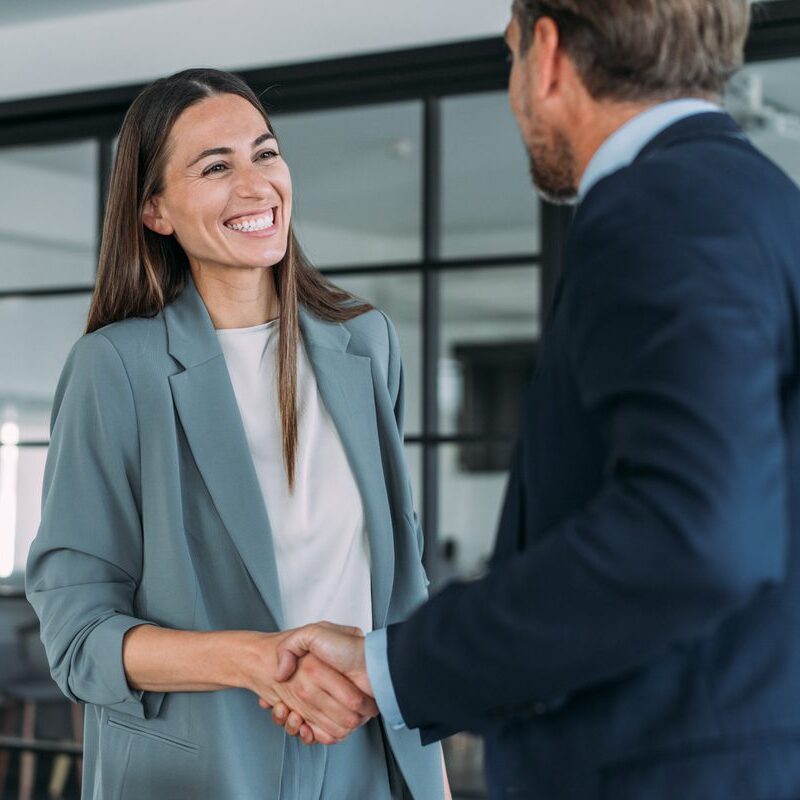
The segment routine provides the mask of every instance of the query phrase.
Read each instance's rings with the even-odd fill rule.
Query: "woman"
[[[42,521],[28,560],[26,590],[38,615],[53,676],[67,697],[86,704],[83,797],[234,800],[439,798],[446,793],[440,748],[422,748],[417,733],[383,727],[373,700],[310,655],[286,684],[275,680],[280,630],[321,619],[367,630],[403,618],[428,593],[402,445],[402,374],[396,335],[386,317],[331,285],[306,262],[291,231],[292,185],[266,112],[248,86],[228,72],[186,70],[149,86],[135,99],[123,122],[109,192],[96,288],[85,335],[73,345],[57,387],[44,485]],[[291,709],[308,724],[316,744],[306,745],[272,723],[262,705]]]

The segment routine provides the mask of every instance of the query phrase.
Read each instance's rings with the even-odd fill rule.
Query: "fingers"
[[[302,674],[299,678],[300,683],[307,691],[320,693],[315,694],[315,701],[319,703],[320,710],[342,727],[353,729],[370,718],[378,716],[378,708],[373,698],[363,692],[349,680],[324,662],[312,655],[304,657],[302,664]],[[356,719],[361,720],[354,726]]]
[[[312,656],[306,658],[308,676],[341,707],[355,712],[362,717],[369,718],[377,716],[379,711],[374,698],[362,691],[348,679],[322,661]]]
[[[366,669],[365,654],[365,643],[363,632],[358,634],[351,632],[357,629],[325,623],[305,626],[286,634],[277,645],[278,662],[277,681],[283,682],[297,670],[297,661],[309,652],[349,679],[365,694],[373,695]]]
[[[288,715],[284,727],[287,733],[292,736],[298,736],[301,726],[306,724],[302,717],[297,712],[291,711]]]
[[[316,741],[312,730],[310,726],[304,723],[300,726],[300,730],[299,734],[302,741],[306,744],[312,744]]]
[[[309,726],[316,741],[327,744],[343,740],[354,730],[379,713],[373,697],[364,693],[347,678],[312,654],[308,654],[301,659],[297,672],[289,681],[275,686],[277,697],[273,703],[273,721],[285,727],[291,710],[298,716],[286,730],[293,735],[298,735],[303,721]]]
[[[293,676],[297,669],[299,660],[310,651],[315,625],[307,625],[288,632],[280,642],[277,649],[278,659],[278,665],[275,679],[280,682],[284,682]]]
[[[276,725],[284,727],[287,734],[293,736],[298,736],[305,744],[310,745],[317,741],[311,726],[296,711],[292,711],[282,702],[278,702],[272,709],[272,720]],[[263,698],[259,698],[259,704],[262,708],[269,709],[270,705]],[[324,733],[322,738],[325,738]],[[326,738],[326,743],[329,743]]]
[[[347,660],[346,642],[354,637],[364,638],[364,634],[359,627],[343,626],[325,622],[307,625],[289,632],[285,635],[278,645],[278,666],[276,678],[280,683],[288,680],[296,671],[299,659],[311,652],[341,671],[345,671]]]
[[[283,726],[290,714],[290,709],[282,702],[278,702],[272,709],[272,720],[276,725]]]
[[[326,621],[317,622],[317,626],[330,630],[341,632],[353,636],[358,636],[363,638],[365,636],[364,632],[360,627],[352,626],[344,626]]]
[[[313,732],[311,728],[297,712],[291,711],[283,702],[279,702],[272,709],[272,720],[276,725],[284,727],[285,731],[292,736],[299,736],[305,744],[312,744],[315,740]],[[262,708],[269,708],[269,706],[262,698],[258,701]]]
[[[278,665],[275,677],[278,682],[284,682],[291,678],[296,671],[299,658],[304,654],[304,650],[296,654],[292,648],[293,643],[288,643],[286,647],[279,645],[278,652]],[[299,650],[299,643],[293,646]]]
[[[312,727],[318,740],[317,730],[323,731],[339,742],[367,721],[368,717],[339,702],[322,687],[314,682],[315,678],[307,679],[291,687],[292,698],[286,704],[301,715]]]

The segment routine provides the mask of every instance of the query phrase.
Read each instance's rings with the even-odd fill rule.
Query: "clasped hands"
[[[364,651],[364,634],[360,629],[321,622],[279,634],[266,634],[265,647],[260,653],[259,662],[254,665],[248,687],[259,696],[259,705],[265,709],[271,709],[273,721],[284,728],[289,735],[299,736],[304,743],[334,744],[340,742],[378,713],[367,674]]]

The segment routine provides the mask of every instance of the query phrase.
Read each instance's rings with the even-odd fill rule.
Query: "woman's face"
[[[280,262],[286,251],[292,204],[292,188],[289,170],[279,153],[277,143],[258,110],[242,97],[232,94],[224,94],[206,99],[186,109],[175,122],[169,136],[167,161],[162,192],[147,202],[143,215],[144,225],[163,235],[174,235],[186,253],[193,268],[207,269],[268,267]]]

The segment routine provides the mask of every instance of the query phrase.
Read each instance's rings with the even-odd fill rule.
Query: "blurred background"
[[[480,575],[491,551],[514,436],[521,392],[535,369],[538,344],[569,224],[569,211],[539,203],[530,184],[527,159],[505,96],[508,66],[501,36],[508,18],[508,0],[405,0],[404,4],[380,0],[296,0],[283,4],[230,0],[223,5],[209,0],[22,0],[0,3],[0,411],[0,798],[79,797],[80,708],[65,701],[49,678],[34,617],[24,598],[24,564],[37,529],[53,392],[67,353],[84,328],[94,280],[105,191],[121,119],[134,96],[148,81],[190,66],[211,66],[238,71],[260,95],[270,113],[294,180],[296,231],[312,261],[336,282],[388,312],[399,332],[406,374],[406,452],[426,539],[425,562],[435,590],[454,577]],[[752,140],[800,182],[800,0],[773,0],[756,4],[745,68],[733,80],[725,103]],[[461,734],[444,743],[455,797],[483,798],[481,742]]]

